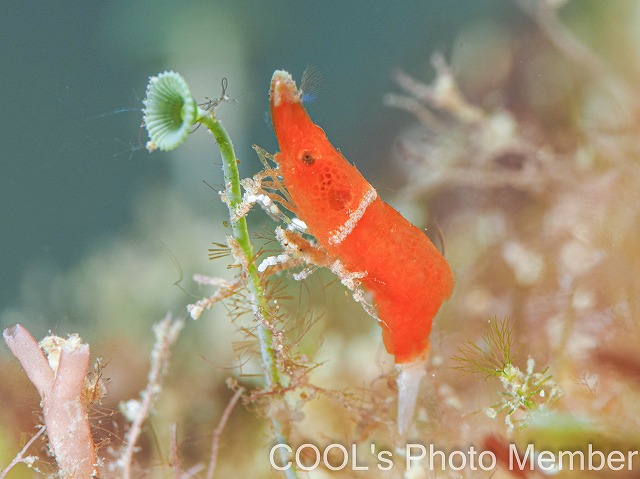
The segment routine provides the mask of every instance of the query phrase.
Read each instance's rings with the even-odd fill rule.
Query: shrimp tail
[[[398,392],[398,403],[397,426],[400,437],[404,438],[407,433],[413,418],[419,390],[422,378],[426,375],[426,361],[423,357],[418,360],[413,362],[396,364],[399,371],[397,380]]]

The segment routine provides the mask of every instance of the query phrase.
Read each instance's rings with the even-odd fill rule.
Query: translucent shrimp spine
[[[422,379],[426,373],[426,360],[422,358],[416,361],[408,363],[402,363],[397,365],[399,372],[397,379],[398,393],[398,404],[397,425],[399,436],[403,439],[407,433],[413,418],[419,390]]]

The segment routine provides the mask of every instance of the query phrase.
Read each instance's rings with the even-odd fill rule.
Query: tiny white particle
[[[195,303],[196,304],[191,304],[187,306],[187,310],[190,314],[191,318],[195,320],[199,319],[201,315],[204,310],[201,304]]]
[[[280,254],[282,255],[268,257],[263,260],[258,267],[258,272],[263,272],[270,266],[275,266],[275,265],[287,262],[291,257],[287,254]]]
[[[120,411],[126,419],[132,422],[136,419],[140,412],[142,406],[140,402],[132,399],[128,401],[119,403],[119,407]]]
[[[301,231],[305,231],[307,230],[307,226],[305,222],[296,217],[293,217],[291,221],[291,226],[295,229],[297,229]]]

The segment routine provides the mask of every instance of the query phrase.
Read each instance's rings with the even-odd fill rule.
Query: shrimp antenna
[[[434,221],[430,221],[425,232],[430,240],[442,255],[444,257],[446,257],[445,242],[443,231],[438,223]],[[428,230],[431,233],[427,233]]]
[[[317,66],[313,65],[308,65],[303,72],[302,75],[298,92],[301,99],[302,103],[308,103],[314,101],[320,93],[323,79],[323,75]]]

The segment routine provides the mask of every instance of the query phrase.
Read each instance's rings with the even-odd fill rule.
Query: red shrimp
[[[276,71],[272,78],[270,92],[271,115],[280,150],[275,156],[284,183],[295,205],[296,213],[323,248],[349,272],[365,274],[360,281],[373,298],[386,349],[394,357],[399,369],[399,432],[404,435],[412,415],[428,351],[432,321],[444,301],[451,296],[453,288],[453,273],[447,261],[421,230],[410,223],[396,210],[380,199],[376,191],[328,140],[323,130],[312,122],[303,105],[300,92],[288,72]]]

